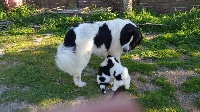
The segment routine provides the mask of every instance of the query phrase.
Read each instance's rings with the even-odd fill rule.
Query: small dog
[[[116,91],[120,86],[124,85],[125,87],[125,89],[129,89],[130,85],[130,79],[131,81],[129,74],[128,75],[128,70],[127,68],[122,66],[116,59],[117,58],[115,58],[110,55],[109,54],[101,64],[100,69],[99,67],[99,72],[97,76],[97,81],[99,85],[100,83],[100,88],[102,92],[102,93],[106,93],[106,86],[109,84],[113,84],[112,91]]]
[[[120,63],[120,55],[124,52],[129,52],[129,51],[134,49],[136,46],[140,44],[142,40],[142,36],[141,32],[137,26],[129,20],[118,19],[114,19],[114,20],[103,21],[91,23],[84,23],[80,24],[76,27],[69,29],[69,30],[65,36],[64,41],[58,46],[57,51],[56,57],[55,59],[57,67],[61,70],[68,73],[69,75],[73,76],[74,83],[79,87],[83,87],[87,84],[81,80],[81,75],[83,70],[87,65],[89,62],[92,53],[103,56],[113,55]]]

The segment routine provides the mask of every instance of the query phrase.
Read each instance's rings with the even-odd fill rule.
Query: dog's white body
[[[131,79],[129,75],[128,70],[126,67],[124,67],[112,57],[108,56],[110,57],[105,58],[105,60],[101,63],[101,67],[97,76],[97,81],[99,85],[100,83],[100,88],[103,93],[106,93],[106,85],[108,85],[108,83],[112,85],[113,83],[112,91],[116,91],[119,87],[124,85],[125,89],[129,89],[130,85],[130,81]],[[109,72],[109,74],[106,74],[106,72]],[[107,61],[110,60],[110,63]]]
[[[69,43],[65,42],[65,41],[58,46],[56,57],[55,61],[58,68],[65,72],[69,73],[73,77],[75,85],[82,87],[86,85],[86,83],[81,81],[81,76],[82,70],[86,67],[89,62],[92,53],[104,56],[111,55],[118,59],[120,62],[120,56],[124,49],[127,50],[131,50],[129,47],[130,42],[133,40],[134,36],[132,36],[130,40],[125,44],[124,45],[120,44],[120,33],[122,29],[125,25],[130,24],[134,27],[136,27],[135,24],[128,20],[116,19],[115,20],[103,21],[102,22],[88,23],[81,24],[77,27],[70,29],[73,35],[72,36],[76,35],[75,36],[75,43],[73,42]],[[108,42],[106,41],[107,35],[103,33],[104,29],[107,34],[111,33],[111,37],[112,41]],[[103,44],[99,44],[98,41],[100,40],[95,40],[95,36],[96,38],[97,36],[104,39]],[[70,41],[74,39],[68,36],[69,37],[64,37],[66,38]],[[106,30],[107,26],[109,28]],[[100,33],[100,29],[102,30]],[[64,44],[67,43],[67,45]]]

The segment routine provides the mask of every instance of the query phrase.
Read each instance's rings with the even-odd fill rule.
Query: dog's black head
[[[123,52],[129,52],[129,51],[134,49],[135,47],[141,43],[142,39],[143,38],[140,30],[135,25],[128,23],[130,24],[126,24],[122,29],[120,33],[120,43],[122,47]]]

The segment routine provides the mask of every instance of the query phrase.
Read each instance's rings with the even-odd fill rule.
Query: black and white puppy
[[[109,84],[113,84],[112,91],[116,91],[119,87],[124,85],[125,87],[125,89],[129,89],[130,85],[130,79],[131,81],[129,74],[128,75],[128,70],[127,68],[122,66],[115,58],[109,55],[108,55],[103,62],[102,62],[100,67],[99,70],[97,77],[97,81],[99,85],[100,83],[100,88],[102,92],[102,93],[106,93],[106,86]]]
[[[142,39],[142,35],[139,29],[136,25],[129,20],[116,19],[112,20],[90,23],[86,23],[80,24],[76,27],[69,29],[69,30],[65,36],[64,41],[58,46],[55,60],[58,67],[60,69],[65,72],[66,72],[72,76],[73,76],[74,83],[79,87],[83,87],[87,84],[81,80],[81,75],[83,70],[87,65],[89,62],[92,53],[104,56],[111,55],[115,57],[119,62],[120,60],[120,56],[122,52],[128,52],[133,49],[139,44],[141,43]]]

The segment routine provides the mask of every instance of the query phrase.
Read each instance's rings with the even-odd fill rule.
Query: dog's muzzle
[[[127,53],[128,52],[130,51],[126,48],[123,48],[123,52]]]

